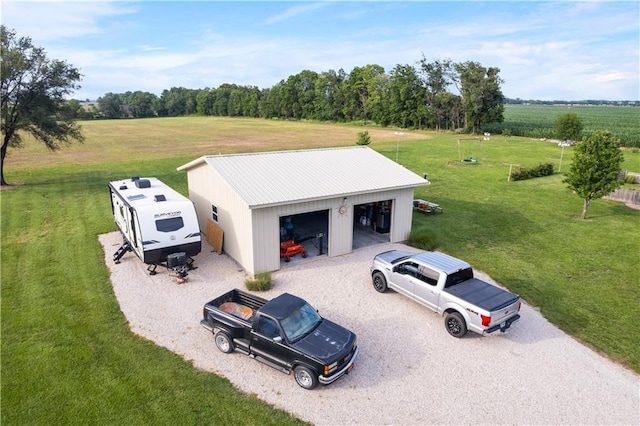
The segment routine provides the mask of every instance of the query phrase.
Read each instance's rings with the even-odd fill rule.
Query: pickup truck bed
[[[250,294],[251,293],[242,292],[237,289],[234,289],[208,302],[208,305],[212,305],[218,307],[225,303],[230,302],[241,304],[250,308],[256,310],[263,306],[263,305],[267,303],[267,300]]]
[[[206,303],[203,310],[203,318],[200,324],[213,332],[213,324],[216,323],[223,325],[230,333],[235,338],[244,338],[248,337],[244,331],[251,327],[254,313],[268,302],[267,300],[239,290],[234,289]],[[252,311],[250,316],[240,314],[247,309]],[[233,305],[237,308],[233,310],[226,308]],[[213,318],[208,322],[209,315]]]
[[[500,288],[492,285],[488,286],[487,283],[475,278],[459,283],[454,286],[448,288],[444,288],[443,291],[453,295],[487,311],[492,311],[499,310],[516,302],[520,298]]]

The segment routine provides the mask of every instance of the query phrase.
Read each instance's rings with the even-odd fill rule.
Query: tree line
[[[68,110],[79,119],[102,118],[106,119],[161,117],[192,115],[345,122],[362,122],[385,126],[419,129],[461,129],[479,134],[484,123],[499,123],[503,121],[504,101],[499,68],[486,67],[475,61],[456,63],[449,60],[428,60],[424,57],[414,65],[397,65],[387,73],[382,66],[374,64],[354,68],[348,73],[341,69],[318,72],[306,70],[282,80],[274,86],[266,89],[225,83],[216,88],[190,89],[179,87],[164,90],[160,96],[147,92],[106,93],[87,109],[78,101],[72,101]]]

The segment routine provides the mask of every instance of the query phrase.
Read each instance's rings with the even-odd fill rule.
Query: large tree
[[[486,68],[476,62],[470,61],[454,65],[457,75],[455,81],[459,88],[462,99],[462,105],[465,118],[465,127],[473,130],[474,133],[480,133],[482,128],[482,124],[489,123],[499,123],[503,121],[504,117],[504,96],[500,88],[500,86],[503,81],[499,76],[500,68],[492,67]]]
[[[558,115],[554,123],[554,128],[556,135],[559,139],[564,141],[568,140],[579,141],[583,128],[583,124],[581,119],[575,112]]]
[[[429,63],[423,54],[421,61],[419,62],[422,76],[426,90],[426,95],[425,100],[427,108],[434,118],[434,129],[440,130],[442,121],[446,121],[449,109],[448,102],[449,99],[447,90],[454,80],[454,65],[449,59],[441,60],[435,60]],[[447,102],[443,102],[446,98]]]
[[[80,87],[77,83],[81,79],[81,75],[77,69],[64,61],[48,59],[43,49],[33,45],[29,37],[17,37],[15,31],[8,30],[3,24],[0,28],[1,48],[0,90],[0,105],[2,144],[0,151],[0,185],[6,185],[4,173],[4,163],[8,148],[22,146],[22,133],[29,133],[37,140],[43,143],[51,150],[58,150],[63,144],[68,145],[74,140],[81,142],[84,140],[80,127],[68,113],[65,107],[65,97]]]
[[[155,114],[155,107],[157,99],[157,96],[148,92],[137,91],[133,92],[126,92],[124,96],[130,115],[135,118],[142,118],[153,117]]]
[[[347,91],[349,95],[345,107],[347,111],[345,115],[351,120],[356,120],[361,119],[366,123],[371,116],[376,114],[376,109],[380,109],[380,104],[385,101],[384,96],[386,86],[388,86],[388,79],[382,66],[375,64],[370,64],[363,67],[355,67],[349,74],[345,83]]]
[[[347,76],[344,70],[340,69],[339,71],[331,70],[319,74],[315,86],[316,94],[315,98],[317,104],[315,109],[318,114],[318,119],[323,120],[332,120],[341,122],[345,121],[344,109],[346,98],[346,94],[345,83]]]
[[[113,119],[122,118],[126,117],[125,110],[125,102],[122,94],[118,94],[109,92],[103,96],[98,98],[97,101],[98,109],[103,116],[108,119]]]
[[[389,95],[385,103],[387,112],[386,117],[387,122],[378,120],[378,124],[385,125],[392,123],[404,128],[418,128],[426,122],[426,107],[423,100],[426,96],[425,90],[415,68],[409,65],[397,65],[390,73]]]
[[[621,170],[621,165],[623,161],[623,155],[619,147],[619,141],[612,136],[611,132],[599,130],[576,145],[572,165],[563,182],[567,183],[569,188],[584,200],[581,219],[585,219],[590,202],[594,199],[600,198],[609,194],[621,184],[617,178]]]

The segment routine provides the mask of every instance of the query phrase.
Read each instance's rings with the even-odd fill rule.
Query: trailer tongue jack
[[[185,252],[180,252],[176,253],[170,254],[166,257],[166,261],[160,264],[165,265],[170,274],[176,278],[176,282],[179,284],[186,282],[188,273],[189,270],[196,269],[193,265],[194,260],[190,257],[188,258]],[[147,268],[150,275],[154,275],[157,273],[156,269],[159,264],[150,264]]]

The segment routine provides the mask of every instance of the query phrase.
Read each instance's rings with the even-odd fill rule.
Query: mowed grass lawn
[[[298,419],[264,404],[253,396],[237,393],[227,380],[195,369],[187,360],[132,334],[114,296],[97,235],[117,230],[111,215],[107,182],[132,175],[155,176],[187,194],[186,174],[175,171],[177,167],[203,155],[223,153],[354,145],[360,131],[368,130],[373,140],[371,147],[419,174],[428,173],[432,184],[417,191],[415,195],[443,205],[444,214],[433,216],[414,215],[414,232],[433,235],[442,251],[467,260],[538,308],[555,324],[620,363],[640,372],[638,319],[640,315],[639,263],[640,212],[611,201],[593,201],[587,221],[577,220],[583,202],[562,184],[562,174],[520,182],[506,182],[510,163],[531,167],[549,161],[559,165],[561,150],[556,145],[529,139],[492,137],[490,141],[457,141],[457,135],[406,131],[398,137],[393,129],[279,121],[193,117],[185,118],[83,122],[86,142],[53,154],[31,141],[21,150],[11,150],[6,162],[5,177],[16,186],[1,191],[1,238],[2,424],[299,424]],[[625,150],[625,170],[640,171],[640,154]],[[572,149],[564,149],[562,171],[569,169]],[[458,157],[477,156],[479,165],[461,164]],[[322,165],[307,177],[330,172],[330,165]]]

